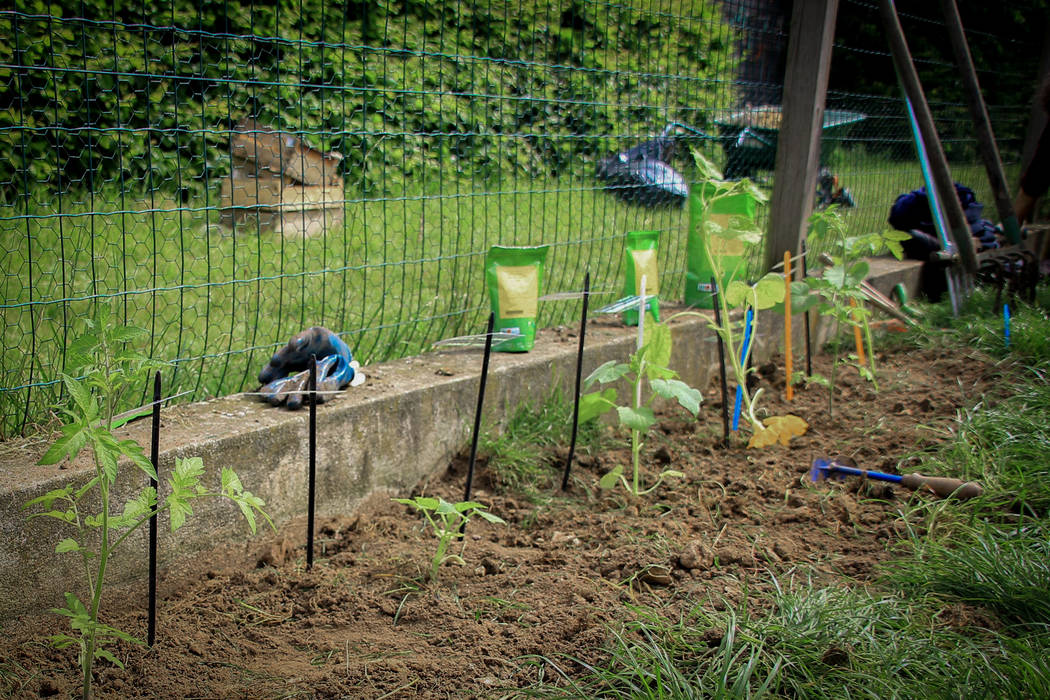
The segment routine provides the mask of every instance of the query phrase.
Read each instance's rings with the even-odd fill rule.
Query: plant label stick
[[[316,470],[316,412],[317,366],[316,355],[312,355],[310,360],[309,391],[310,404],[309,413],[309,452],[308,456],[309,462],[308,484],[307,563],[307,570],[313,569],[314,533]]]
[[[805,352],[806,362],[806,372],[807,378],[812,376],[811,332],[810,327],[810,312],[807,310],[804,315]],[[804,282],[808,275],[807,267],[807,247],[804,239],[801,243],[802,248],[801,261],[801,277]]]
[[[156,628],[157,561],[157,537],[158,533],[157,506],[155,505],[149,520],[149,569],[147,645],[151,647],[155,644]],[[152,428],[151,461],[156,476],[159,472],[159,442],[161,391],[161,373],[157,371],[154,378],[154,391],[152,413]],[[150,483],[156,495],[158,488],[158,477],[150,477]]]
[[[785,338],[785,399],[790,402],[793,398],[792,374],[793,370],[792,343],[791,288],[791,256],[790,251],[785,251],[784,258],[785,291],[784,310]]]
[[[748,355],[749,346],[751,339],[751,330],[754,311],[749,307],[746,312],[745,319],[744,339],[742,344],[741,353],[741,365],[745,365]],[[732,429],[734,432],[738,430],[743,398],[743,385],[738,385],[736,391],[733,420]],[[745,382],[746,380],[746,369],[745,371]]]
[[[727,381],[725,365],[725,356],[724,343],[721,335],[716,332],[719,359],[721,394],[722,405],[721,409],[723,426],[723,446],[729,448],[729,426]],[[716,325],[722,326],[720,304],[718,297],[719,293],[715,277],[711,277],[711,283],[715,321]]]
[[[861,365],[865,365],[866,359],[861,329],[859,323],[854,323],[853,327],[856,351],[858,362]],[[857,306],[856,302],[852,297],[850,300],[850,306],[856,308]],[[856,322],[856,314],[854,314],[854,319]]]
[[[584,345],[590,288],[590,278],[589,271],[585,273],[584,290],[580,329],[580,336],[577,360],[573,418],[569,451],[564,471],[561,487],[563,491],[567,489],[578,433],[579,411]]]
[[[488,371],[492,349],[492,338],[495,321],[495,313],[491,312],[489,317],[487,326],[486,337],[480,381],[472,441],[463,501],[470,501],[481,423],[482,411]],[[465,531],[465,520],[461,527],[460,532]]]
[[[1004,332],[1005,346],[1010,347],[1011,318],[1008,304],[1004,304],[1003,309]]]

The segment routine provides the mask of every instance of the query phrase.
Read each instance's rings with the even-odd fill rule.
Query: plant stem
[[[877,377],[877,372],[875,354],[869,321],[865,317],[863,320],[863,328],[865,336],[865,340],[868,346],[868,355],[870,368],[872,377],[871,379],[876,395],[879,391]]]

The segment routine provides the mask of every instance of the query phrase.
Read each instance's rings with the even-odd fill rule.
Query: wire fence
[[[483,284],[483,258],[490,245],[551,244],[544,291],[578,290],[588,269],[598,292],[612,298],[622,289],[624,235],[631,230],[659,230],[662,295],[682,298],[688,211],[673,202],[644,201],[630,185],[598,178],[609,156],[643,144],[672,145],[664,155],[688,182],[694,174],[688,153],[695,148],[731,172],[771,187],[778,112],[751,108],[780,103],[790,10],[784,2],[673,0],[645,3],[597,1],[417,0],[340,4],[311,0],[275,3],[181,0],[153,4],[92,0],[69,3],[17,0],[15,10],[0,10],[0,247],[3,258],[3,359],[0,374],[0,439],[47,421],[68,368],[66,350],[101,304],[114,306],[123,322],[150,329],[149,355],[172,364],[170,385],[198,399],[254,388],[256,375],[275,349],[304,327],[323,324],[340,334],[363,364],[419,353],[437,339],[480,331],[489,310]],[[823,161],[854,194],[851,227],[881,229],[895,195],[922,185],[898,91],[872,89],[874,73],[893,74],[881,32],[855,32],[836,42],[827,108],[859,117],[824,132]],[[1041,36],[970,32],[975,52],[981,79],[997,87],[990,109],[1007,168],[1016,171],[1034,80],[1034,66],[1005,70],[994,63],[1003,51],[1038,57]],[[990,203],[965,105],[935,89],[929,94],[956,176]],[[843,1],[841,27],[879,26],[874,4]],[[539,326],[570,322],[579,315],[578,301],[541,304]],[[918,62],[927,85],[952,80],[950,52]],[[906,31],[929,32],[931,8],[903,16]]]

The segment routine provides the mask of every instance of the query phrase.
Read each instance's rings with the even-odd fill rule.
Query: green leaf
[[[604,363],[597,368],[586,378],[584,383],[586,387],[590,387],[595,381],[602,383],[608,383],[618,380],[630,371],[630,365],[611,360]]]
[[[752,289],[748,284],[738,280],[733,280],[726,286],[725,295],[726,304],[730,307],[738,307],[742,305],[746,302],[750,301]]]
[[[88,439],[88,431],[83,424],[74,423],[61,427],[62,437],[56,440],[41,458],[37,464],[44,465],[56,464],[66,457],[73,459],[82,450]]]
[[[109,651],[103,648],[96,647],[94,653],[95,658],[107,660],[119,667],[119,668],[124,669],[124,664],[115,656]]]
[[[691,151],[695,166],[701,179],[709,181],[713,181],[716,187],[724,181],[723,174],[715,164],[704,156],[699,150],[693,148]]]
[[[783,275],[779,273],[768,273],[757,282],[754,287],[754,306],[756,311],[761,310],[768,309],[784,301],[786,290],[785,280]]]
[[[113,484],[117,477],[119,449],[112,437],[95,431],[92,435],[92,445],[102,470],[102,474],[109,484]]]
[[[458,513],[456,506],[441,498],[439,498],[437,507],[434,509],[437,514],[444,515],[453,515]]]
[[[136,441],[128,439],[119,442],[118,447],[119,451],[128,458],[142,471],[152,479],[156,479],[157,475],[150,459],[146,456],[142,447]]]
[[[606,489],[614,488],[618,483],[623,471],[623,465],[618,465],[601,477],[599,481],[599,488]]]
[[[23,504],[22,508],[25,509],[35,505],[40,505],[46,508],[51,508],[55,500],[67,500],[71,498],[72,490],[72,486],[66,486],[66,487],[49,491],[43,495],[30,500]]]
[[[679,380],[674,379],[664,380],[651,380],[651,386],[654,392],[662,397],[677,400],[681,406],[695,416],[698,412],[703,399],[700,391]]]
[[[582,424],[595,419],[612,409],[616,407],[615,401],[617,397],[617,391],[613,388],[607,388],[601,392],[597,392],[581,396],[579,404],[579,415],[578,422]]]
[[[462,501],[454,504],[454,509],[461,513],[470,510],[476,510],[480,511],[486,508],[483,504],[471,501]]]
[[[507,524],[502,518],[484,510],[480,510],[475,513],[487,521],[492,523],[499,524]]]
[[[646,431],[656,422],[655,416],[653,412],[650,408],[644,406],[637,409],[631,407],[619,406],[617,410],[621,424],[633,430]]]
[[[55,550],[56,553],[76,552],[82,549],[79,543],[75,540],[71,538],[67,538],[62,540],[56,545]]]
[[[193,513],[192,509],[186,497],[181,494],[172,493],[167,496],[166,501],[169,511],[169,519],[172,533],[176,531],[184,524],[187,517]]]
[[[870,269],[868,262],[862,260],[856,262],[850,266],[847,278],[850,287],[858,287],[868,276]]]
[[[98,408],[97,403],[88,390],[83,384],[72,377],[63,373],[61,376],[63,384],[82,414],[87,417],[89,421],[94,419],[98,413]]]

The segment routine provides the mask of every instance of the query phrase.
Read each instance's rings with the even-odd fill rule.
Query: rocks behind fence
[[[340,153],[317,151],[292,134],[260,125],[252,118],[239,123],[231,134],[231,173],[222,181],[222,223],[230,227],[239,222],[257,222],[260,230],[272,229],[287,235],[316,235],[341,223],[343,219],[345,196],[338,166],[343,157]]]

